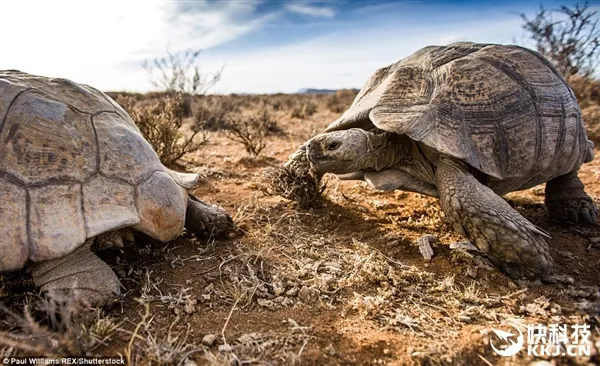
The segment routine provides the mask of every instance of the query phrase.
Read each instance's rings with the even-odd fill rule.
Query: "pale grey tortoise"
[[[426,47],[387,67],[377,70],[368,80],[348,110],[326,128],[326,132],[316,136],[302,146],[286,165],[300,167],[306,159],[315,172],[339,174],[342,179],[362,179],[374,187],[385,190],[398,189],[416,192],[439,198],[445,216],[456,232],[463,235],[513,278],[540,278],[550,281],[553,264],[546,241],[549,236],[514,210],[500,195],[546,183],[545,200],[550,216],[556,219],[589,224],[596,224],[597,211],[578,176],[579,166],[593,159],[593,143],[588,140],[575,95],[557,70],[539,53],[517,46],[460,42],[448,45]]]
[[[185,227],[196,234],[223,233],[232,227],[232,220],[222,208],[204,203],[188,193],[198,180],[198,175],[175,172],[162,165],[156,153],[124,110],[108,96],[94,88],[64,79],[50,78],[10,70],[0,72],[0,272],[16,271],[30,264],[35,284],[44,292],[67,293],[95,305],[105,304],[120,293],[119,280],[109,266],[90,250],[95,239],[100,247],[123,245],[123,238],[133,240],[131,228],[163,242],[177,238]]]

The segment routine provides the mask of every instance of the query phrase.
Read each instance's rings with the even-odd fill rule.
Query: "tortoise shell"
[[[368,79],[351,106],[340,118],[329,125],[325,131],[341,130],[356,127],[370,129],[374,127],[391,132],[406,135],[442,153],[459,159],[495,180],[523,181],[534,176],[538,184],[551,178],[569,173],[593,158],[593,144],[588,140],[575,95],[559,72],[539,53],[517,46],[462,42],[443,46],[428,46],[387,67],[379,69]]]
[[[185,221],[187,190],[195,184],[198,175],[173,172],[162,165],[156,153],[124,110],[108,96],[94,88],[64,79],[50,78],[10,70],[0,72],[0,271],[18,270],[29,260],[36,262],[61,257],[71,252],[89,239],[105,232],[125,227],[132,227],[162,241],[168,241],[180,235]]]

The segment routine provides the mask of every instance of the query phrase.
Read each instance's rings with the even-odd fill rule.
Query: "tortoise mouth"
[[[320,154],[316,153],[309,153],[308,155],[308,159],[311,164],[315,164],[329,162],[333,161],[334,159],[325,155]]]

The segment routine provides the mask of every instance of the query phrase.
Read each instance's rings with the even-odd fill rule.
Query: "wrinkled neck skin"
[[[364,132],[367,137],[366,141],[367,147],[366,152],[356,159],[352,166],[357,168],[354,170],[373,170],[378,171],[394,167],[397,167],[408,164],[410,157],[410,146],[398,140],[401,136],[385,132],[379,132],[377,133],[365,131]]]
[[[365,132],[369,135],[368,142],[368,148],[369,152],[363,155],[356,164],[357,167],[362,167],[363,170],[369,170],[380,171],[386,169],[399,169],[405,172],[419,180],[426,183],[435,185],[435,176],[434,169],[429,156],[433,153],[430,148],[419,142],[412,140],[407,136],[384,132],[385,133],[379,133]]]

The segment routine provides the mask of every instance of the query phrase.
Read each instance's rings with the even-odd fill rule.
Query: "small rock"
[[[234,349],[228,344],[222,344],[224,345],[219,345],[218,350],[223,353],[228,353],[232,351]]]
[[[208,334],[204,336],[202,340],[202,344],[208,347],[210,347],[215,343],[217,336],[214,334]]]
[[[331,285],[335,280],[335,278],[333,275],[329,274],[324,274],[321,279],[326,287],[327,286]]]
[[[270,310],[275,310],[277,307],[274,301],[266,299],[258,299],[257,302],[259,306],[264,307]]]
[[[279,296],[285,292],[285,288],[282,282],[278,281],[279,282],[274,282],[272,285],[273,293],[275,296]]]
[[[291,299],[287,297],[279,296],[273,300],[274,302],[275,303],[285,307],[292,306],[294,303],[295,302]]]
[[[197,303],[196,299],[188,298],[184,307],[184,309],[185,313],[190,314],[194,313],[196,310],[195,306]]]
[[[449,245],[449,248],[453,250],[462,250],[469,251],[467,250],[475,251],[479,251],[479,249],[473,245],[470,241],[462,241],[460,242],[454,242]]]
[[[478,273],[478,271],[477,267],[474,267],[468,266],[466,270],[466,274],[469,276],[473,278],[476,278]]]
[[[250,334],[245,334],[241,336],[238,340],[241,344],[249,345],[255,342],[261,338],[259,334],[255,333],[248,333]]]
[[[296,296],[298,293],[298,288],[296,287],[294,287],[290,289],[284,293],[288,296]]]
[[[183,364],[185,366],[197,366],[197,363],[191,360],[186,358],[186,359]]]
[[[417,240],[417,244],[420,252],[423,257],[426,261],[430,261],[434,253],[433,252],[433,248],[432,250],[431,244],[437,241],[437,237],[433,235],[424,235]]]
[[[303,286],[298,293],[298,296],[303,302],[308,303],[312,303],[317,301],[320,294],[319,290],[310,287],[304,286]]]
[[[462,315],[458,316],[458,318],[461,322],[470,323],[472,321],[471,317],[465,315]]]

